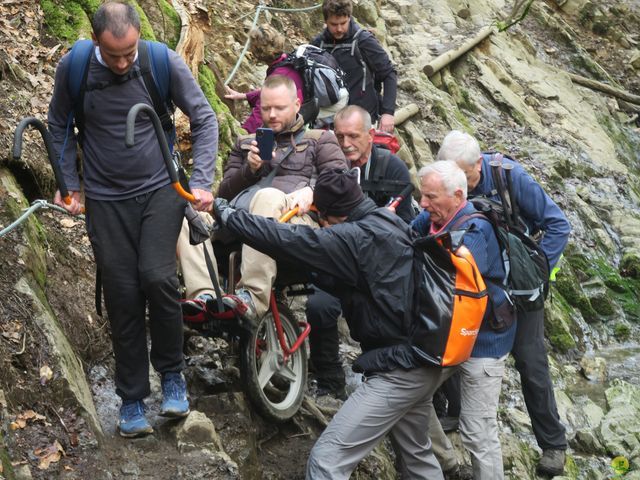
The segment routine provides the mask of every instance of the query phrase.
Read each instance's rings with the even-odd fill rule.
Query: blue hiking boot
[[[138,437],[153,433],[153,429],[144,415],[144,404],[142,400],[124,400],[120,409],[120,413],[118,425],[118,429],[121,436],[131,438]]]
[[[185,417],[190,413],[189,402],[187,398],[187,391],[185,379],[181,372],[170,372],[163,375],[162,382],[163,401],[161,407],[160,415],[165,417],[178,418]]]

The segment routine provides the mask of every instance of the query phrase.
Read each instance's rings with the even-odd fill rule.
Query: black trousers
[[[86,200],[86,225],[97,265],[102,273],[102,285],[105,304],[111,326],[112,341],[116,364],[115,379],[116,393],[125,400],[139,400],[149,395],[149,357],[144,313],[148,304],[151,342],[151,364],[159,373],[178,372],[184,368],[183,349],[183,331],[176,270],[176,245],[184,213],[185,202],[168,186],[128,200],[110,201]]]
[[[337,298],[314,286],[315,292],[309,296],[306,306],[306,313],[307,319],[311,326],[310,339],[310,359],[318,383],[337,388],[345,386],[345,375],[339,355],[339,340],[337,322],[341,312],[340,302]]]
[[[439,388],[434,395],[433,400],[434,407],[438,416],[441,417],[459,417],[461,408],[460,376],[459,371],[457,371],[447,379]]]
[[[511,352],[515,360],[515,365],[520,374],[523,394],[525,402],[532,424],[532,428],[538,444],[543,450],[550,449],[567,449],[567,442],[564,427],[560,421],[552,383],[550,376],[546,348],[544,342],[544,310],[523,314],[519,313],[515,341]]]

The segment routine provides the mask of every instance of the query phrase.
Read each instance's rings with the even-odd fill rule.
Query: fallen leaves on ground
[[[44,470],[48,469],[51,463],[55,463],[59,461],[65,453],[64,449],[58,441],[59,440],[55,440],[52,445],[50,445],[47,447],[34,450],[34,454],[40,459],[38,466],[39,469]]]
[[[40,368],[40,384],[44,386],[47,382],[51,380],[53,376],[53,372],[51,368],[47,365],[45,365]]]
[[[32,422],[42,421],[46,422],[46,417],[32,410],[27,410],[27,411],[20,413],[17,417],[15,421],[11,422],[10,429],[13,430],[21,429],[25,428],[28,423],[34,423]]]

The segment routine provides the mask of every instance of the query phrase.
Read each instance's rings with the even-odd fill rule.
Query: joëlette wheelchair
[[[268,420],[282,423],[294,416],[302,403],[307,381],[308,356],[305,342],[311,327],[305,322],[299,322],[288,306],[288,298],[313,292],[305,286],[310,279],[294,265],[279,264],[277,278],[272,289],[269,311],[250,326],[240,318],[239,313],[225,308],[221,302],[222,292],[217,293],[217,311],[209,310],[204,318],[197,321],[185,321],[186,326],[206,336],[220,336],[226,333],[239,340],[241,381],[245,391],[256,410]],[[134,127],[136,118],[140,112],[146,113],[152,121],[173,186],[181,196],[191,202],[196,199],[183,188],[159,119],[153,108],[146,104],[137,104],[131,108],[127,117],[126,146],[134,145]],[[239,277],[241,242],[224,242],[212,241],[219,273],[228,294],[233,294]],[[290,211],[288,218],[279,219],[286,222],[292,216]],[[212,275],[215,287],[218,280]]]

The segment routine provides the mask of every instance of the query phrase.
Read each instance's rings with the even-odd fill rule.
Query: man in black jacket
[[[404,192],[404,198],[396,208],[390,207],[405,222],[410,223],[415,216],[411,203],[411,194],[405,190],[413,188],[408,168],[402,160],[384,148],[375,147],[373,143],[374,131],[369,113],[358,105],[350,105],[336,113],[334,120],[334,131],[341,148],[351,167],[360,167],[360,185],[366,196],[372,199],[379,208],[385,206],[399,194]],[[316,287],[315,293],[309,296],[306,308],[307,319],[312,327],[310,338],[311,364],[317,384],[317,395],[331,394],[338,398],[344,398],[345,376],[339,354],[339,338],[337,324],[341,311],[339,299]]]
[[[353,7],[351,0],[324,0],[322,7],[326,28],[312,40],[312,44],[328,51],[335,57],[340,67],[345,72],[350,105],[359,105],[369,112],[374,122],[379,120],[379,128],[392,134],[394,127],[394,117],[397,89],[397,73],[387,54],[373,34],[359,26],[351,16]]]
[[[307,464],[307,479],[347,479],[360,461],[380,442],[386,433],[391,433],[399,458],[399,464],[404,478],[443,479],[441,470],[433,454],[428,434],[428,414],[433,393],[439,384],[450,375],[450,369],[422,366],[410,342],[411,330],[418,328],[413,301],[418,277],[415,273],[412,234],[409,226],[388,209],[378,208],[372,200],[365,198],[357,183],[357,173],[328,169],[319,176],[314,193],[314,202],[319,211],[322,226],[328,228],[314,229],[308,226],[280,224],[273,220],[230,209],[222,198],[215,205],[216,218],[247,244],[278,260],[293,262],[315,273],[317,283],[339,297],[352,337],[361,344],[363,353],[354,363],[353,370],[364,373],[366,379],[347,400],[315,444]]]

